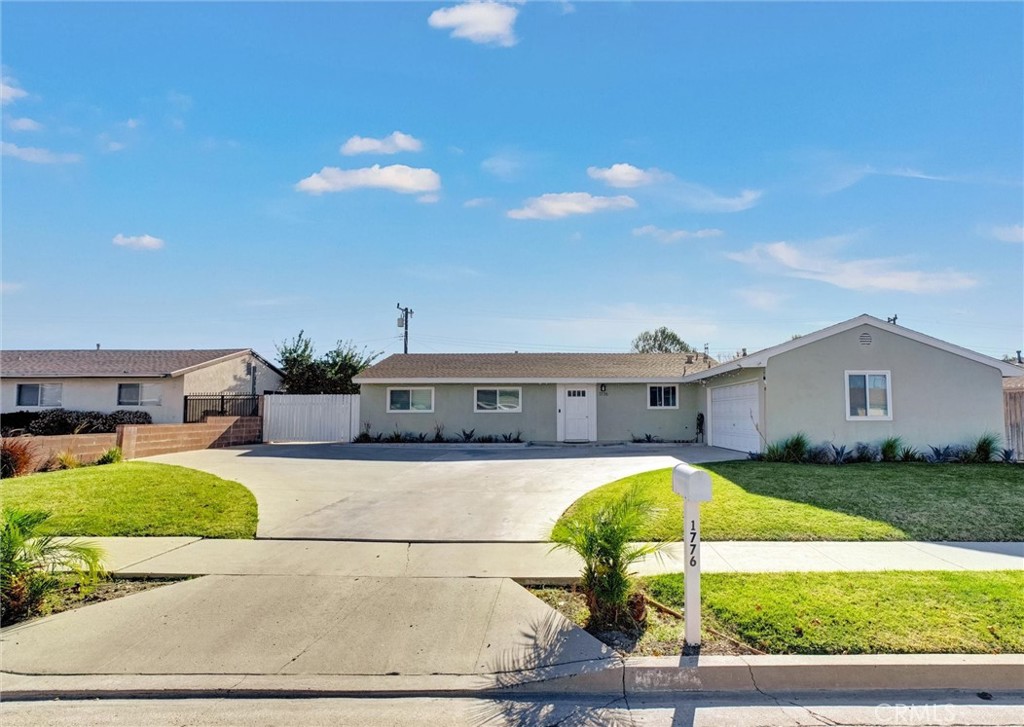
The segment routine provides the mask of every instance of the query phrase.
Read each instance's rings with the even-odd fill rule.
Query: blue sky
[[[698,4],[694,3],[99,4],[5,3],[2,11],[3,79],[3,347],[13,348],[186,348],[250,346],[267,356],[303,328],[324,350],[340,338],[390,353],[402,350],[395,303],[413,307],[410,351],[624,351],[641,330],[666,325],[715,356],[767,346],[864,312],[998,357],[1024,346],[1024,6],[1019,3]]]

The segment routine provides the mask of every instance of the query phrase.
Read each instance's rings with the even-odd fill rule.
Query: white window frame
[[[676,384],[648,384],[646,388],[647,406],[647,410],[679,410],[679,386]],[[657,406],[651,405],[651,390],[655,388],[675,388],[675,406]],[[664,397],[664,391],[661,396]]]
[[[474,413],[483,414],[497,414],[518,413],[522,413],[522,387],[506,386],[483,386],[474,388],[474,394],[473,407]],[[479,403],[478,396],[480,391],[496,391],[496,401],[500,401],[500,396],[502,391],[513,391],[517,392],[519,404],[517,408],[511,409],[506,408],[486,409],[479,408]]]
[[[117,406],[135,407],[162,406],[162,388],[160,384],[156,383],[128,382],[124,382],[117,385]],[[122,401],[121,391],[124,386],[139,386],[139,398],[138,403],[127,403]]]
[[[893,421],[892,381],[891,370],[848,370],[844,372],[845,411],[846,421]],[[877,376],[884,375],[886,380],[887,415],[874,415],[868,414],[861,416],[851,415],[850,396],[850,376],[864,376],[866,389],[865,394],[867,408],[870,412],[870,391],[867,385],[869,376]]]
[[[29,383],[21,383],[17,384],[15,395],[16,406],[20,407],[40,409],[43,408],[61,408],[63,404],[63,383],[56,383],[33,382]],[[31,386],[37,387],[37,396],[35,404],[22,404],[22,387]],[[43,387],[55,387],[58,391],[56,404],[43,404]]]
[[[386,412],[397,414],[425,414],[434,413],[435,405],[435,396],[434,387],[400,386],[395,387],[387,387],[386,394]],[[391,391],[410,391],[410,409],[391,409]],[[430,391],[430,409],[411,409],[412,396],[411,391]]]

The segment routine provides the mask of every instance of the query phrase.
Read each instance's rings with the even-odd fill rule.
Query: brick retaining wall
[[[221,448],[262,442],[262,417],[209,416],[205,422],[192,424],[136,425],[119,425],[117,435],[117,441],[126,459],[131,459],[175,452],[214,448]]]
[[[30,442],[35,454],[34,467],[40,467],[49,459],[64,451],[68,451],[74,454],[82,463],[91,463],[100,457],[103,453],[116,445],[116,434],[108,433],[104,434],[89,434],[50,436],[41,436],[23,437],[18,439]]]
[[[175,452],[235,446],[262,442],[262,417],[209,416],[205,422],[192,424],[119,425],[117,433],[52,436],[36,436],[20,438],[30,442],[36,454],[35,466],[40,466],[50,458],[63,451],[70,451],[84,463],[93,462],[106,451],[115,446],[121,447],[123,458],[131,459]]]

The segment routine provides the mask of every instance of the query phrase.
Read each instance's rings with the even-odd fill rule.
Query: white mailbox
[[[676,466],[673,471],[673,491],[683,498],[684,538],[685,557],[684,574],[684,635],[686,643],[693,646],[699,646],[701,642],[700,571],[700,503],[710,501],[712,497],[712,485],[709,473],[684,463]]]

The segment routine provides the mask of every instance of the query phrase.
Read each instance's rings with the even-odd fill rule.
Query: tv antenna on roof
[[[895,313],[891,318],[887,318],[887,323],[889,323],[895,325],[897,324],[897,319],[898,317]]]

